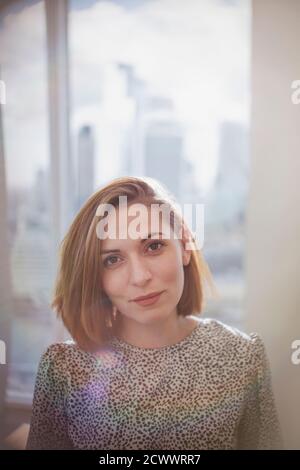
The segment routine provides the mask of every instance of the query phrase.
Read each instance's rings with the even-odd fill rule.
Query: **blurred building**
[[[95,149],[93,131],[91,126],[86,125],[81,127],[78,134],[78,139],[77,158],[76,165],[77,169],[76,173],[77,177],[77,186],[76,211],[84,204],[93,191],[93,187],[95,171]]]
[[[240,122],[227,122],[221,123],[220,132],[218,167],[215,183],[206,201],[206,222],[208,226],[212,224],[216,226],[222,226],[226,228],[233,227],[243,221],[246,204],[248,190],[249,172],[249,141],[248,130]]]

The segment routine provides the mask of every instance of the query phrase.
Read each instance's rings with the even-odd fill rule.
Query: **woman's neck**
[[[145,348],[158,348],[168,346],[179,342],[192,332],[197,325],[197,320],[191,316],[185,316],[178,315],[176,311],[175,313],[170,315],[165,319],[160,319],[156,322],[142,323],[128,318],[124,319],[120,313],[114,329],[114,335],[119,339],[135,346]]]

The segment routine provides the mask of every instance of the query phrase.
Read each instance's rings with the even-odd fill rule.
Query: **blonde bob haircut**
[[[128,206],[134,203],[142,203],[148,207],[152,204],[163,204],[168,206],[171,212],[170,225],[174,228],[174,220],[179,218],[182,225],[189,235],[189,241],[196,242],[181,214],[177,210],[175,198],[166,187],[155,179],[147,177],[137,177],[125,176],[113,180],[90,196],[75,217],[60,245],[59,254],[59,265],[51,305],[78,346],[82,349],[89,352],[95,351],[112,336],[115,317],[113,313],[113,305],[103,289],[102,280],[103,265],[101,259],[101,240],[97,235],[96,226],[102,217],[96,214],[99,204],[111,204],[114,208],[118,208],[120,196],[127,196]],[[198,247],[194,244],[189,264],[184,267],[184,286],[182,295],[177,306],[178,315],[186,316],[194,314],[199,315],[202,311],[204,303],[204,290],[207,283],[214,292],[214,287],[210,271]]]

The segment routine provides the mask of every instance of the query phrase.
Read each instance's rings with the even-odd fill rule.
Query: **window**
[[[205,313],[241,327],[243,321],[245,209],[248,185],[248,125],[249,103],[250,29],[250,2],[239,0],[191,0],[187,2],[172,0],[152,0],[96,1],[71,0],[69,17],[72,106],[71,119],[73,163],[77,188],[78,207],[89,194],[112,177],[126,174],[154,176],[164,182],[182,204],[204,202],[205,216],[204,253],[213,273],[220,295],[220,301],[209,302]]]
[[[172,0],[69,0],[69,61],[71,106],[69,119],[71,154],[64,156],[69,166],[65,165],[62,186],[67,186],[66,178],[71,180],[76,199],[72,203],[73,216],[92,192],[112,178],[126,174],[151,176],[159,179],[174,193],[180,204],[205,203],[205,225],[204,254],[211,268],[221,295],[220,301],[208,303],[204,315],[216,317],[239,327],[243,323],[245,210],[248,186],[248,141],[250,38],[250,0],[191,0],[187,2]],[[50,147],[49,126],[51,113],[48,106],[47,45],[46,24],[50,14],[42,0],[15,0],[0,9],[0,50],[1,78],[6,84],[6,104],[2,106],[6,177],[7,186],[10,272],[2,274],[11,278],[13,306],[9,372],[8,397],[31,400],[37,366],[41,353],[47,345],[58,340],[56,317],[49,307],[56,266],[55,240],[61,236],[53,232],[52,219],[67,212],[52,204],[57,189],[51,184],[50,170],[56,157]],[[65,187],[55,204],[63,205],[67,192]],[[61,172],[56,158],[54,167]]]
[[[0,55],[2,77],[6,85],[6,104],[2,106],[5,165],[6,169],[8,229],[9,235],[10,271],[12,290],[12,309],[8,387],[8,399],[25,401],[31,399],[38,360],[44,348],[54,340],[54,316],[50,309],[49,304],[54,272],[51,234],[48,123],[45,12],[43,2],[12,2],[10,7],[1,12],[0,23]]]

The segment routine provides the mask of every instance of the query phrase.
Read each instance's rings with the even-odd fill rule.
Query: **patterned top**
[[[53,344],[48,347],[40,359],[35,386],[30,430],[26,449],[141,449],[146,450],[165,449],[263,449],[284,448],[272,390],[270,367],[263,342],[257,333],[246,334],[215,319],[195,317],[199,322],[192,332],[178,343],[160,348],[140,348],[115,337],[95,354],[82,351],[73,341]]]

